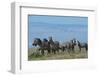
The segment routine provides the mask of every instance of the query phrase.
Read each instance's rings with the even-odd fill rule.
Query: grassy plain
[[[72,52],[69,53],[68,50],[66,50],[63,52],[60,50],[58,50],[60,51],[55,54],[52,53],[50,54],[49,55],[45,49],[45,55],[41,55],[40,51],[37,50],[39,49],[33,48],[29,48],[28,53],[30,51],[33,53],[29,55],[28,54],[28,59],[29,61],[38,60],[56,60],[60,59],[58,60],[63,59],[77,59],[88,58],[88,52],[86,52],[86,51],[83,47],[81,51],[81,53],[78,48],[76,48],[74,53]]]

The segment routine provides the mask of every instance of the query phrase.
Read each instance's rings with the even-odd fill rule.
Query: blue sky
[[[49,36],[52,36],[54,40],[56,40],[62,43],[67,41],[73,38],[77,38],[76,39],[81,41],[82,42],[87,42],[88,38],[87,39],[88,35],[88,17],[71,16],[45,16],[39,15],[41,16],[37,15],[29,15],[28,18],[28,25],[29,23],[28,28],[29,26],[28,31],[29,31],[28,33],[29,35],[28,40],[29,38],[28,42],[29,41],[28,45],[30,49],[32,46],[32,42],[34,38],[42,38],[40,39],[47,38],[47,40]]]

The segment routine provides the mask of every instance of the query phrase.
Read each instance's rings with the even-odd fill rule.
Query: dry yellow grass
[[[77,59],[84,58],[88,58],[88,53],[84,50],[86,49],[82,49],[80,53],[79,50],[80,49],[75,49],[75,50],[74,54],[73,52],[68,53],[68,51],[67,50],[63,52],[61,50],[55,54],[51,53],[53,54],[47,54],[46,50],[45,53],[44,57],[43,55],[42,55],[38,52],[37,51],[36,53],[36,49],[32,49],[30,49],[34,51],[35,50],[35,51],[35,52],[32,53],[34,54],[29,55],[28,58],[29,61],[36,60],[52,60],[65,59]]]

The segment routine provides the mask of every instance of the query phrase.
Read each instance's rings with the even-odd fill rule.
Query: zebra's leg
[[[44,50],[42,48],[41,52],[43,56],[44,54]]]
[[[74,53],[74,48],[72,48],[72,52]]]
[[[59,53],[59,51],[58,47],[55,49],[56,53]]]
[[[51,51],[53,55],[54,51],[54,50],[52,49]]]
[[[64,47],[63,48],[62,46],[61,51],[64,52]]]
[[[68,50],[69,55],[71,50],[69,47]]]
[[[65,51],[65,47],[63,47],[63,53]]]
[[[48,54],[50,54],[51,53],[49,49],[48,50]]]
[[[81,46],[79,49],[79,52],[81,52]]]
[[[88,47],[85,47],[87,53],[88,50]]]
[[[54,51],[54,54],[56,54],[56,50],[52,50]]]
[[[53,53],[53,48],[51,51],[52,55]]]
[[[72,54],[73,50],[72,47],[70,50],[72,51],[70,51]]]
[[[41,56],[41,49],[39,47],[38,51]]]

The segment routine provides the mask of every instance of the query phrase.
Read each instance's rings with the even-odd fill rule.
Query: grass
[[[80,53],[79,50],[80,49],[75,49],[75,50],[74,54],[73,52],[69,53],[68,52],[67,50],[63,52],[62,52],[60,49],[58,53],[54,54],[53,53],[51,54],[47,54],[47,51],[45,51],[45,55],[44,56],[39,53],[40,52],[33,48],[28,49],[34,51],[31,55],[28,56],[28,60],[30,61],[35,60],[51,60],[64,59],[77,59],[84,58],[88,58],[88,54],[85,50],[84,47],[81,51]]]

